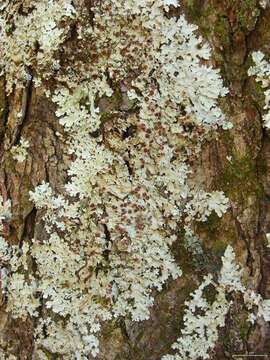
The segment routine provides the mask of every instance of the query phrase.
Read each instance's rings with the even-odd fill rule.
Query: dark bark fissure
[[[34,225],[36,222],[36,217],[37,211],[35,207],[33,207],[32,211],[28,214],[24,220],[23,226],[23,230],[21,238],[19,244],[20,247],[22,247],[24,241],[30,241],[33,239],[34,235]]]
[[[110,252],[110,247],[112,243],[112,241],[110,233],[107,225],[105,224],[103,224],[104,231],[106,243],[106,250],[104,250],[103,255],[106,262],[110,261],[109,260],[109,256],[111,251]]]

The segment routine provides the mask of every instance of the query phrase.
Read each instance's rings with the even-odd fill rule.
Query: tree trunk
[[[212,213],[206,221],[194,221],[194,230],[202,245],[203,255],[193,256],[184,245],[180,234],[178,240],[173,243],[171,251],[183,274],[176,279],[167,281],[160,292],[154,290],[154,304],[150,308],[150,319],[142,321],[133,321],[128,316],[105,322],[99,335],[99,353],[96,358],[102,360],[156,360],[171,352],[171,346],[181,334],[185,304],[202,280],[202,275],[209,273],[217,274],[221,266],[221,259],[228,244],[232,245],[237,256],[237,261],[244,269],[244,277],[248,286],[266,299],[270,297],[270,252],[265,235],[270,231],[270,143],[268,131],[263,127],[264,99],[262,90],[252,77],[248,77],[248,70],[252,64],[251,55],[254,50],[261,50],[270,58],[270,9],[261,7],[256,0],[245,1],[237,0],[183,0],[180,8],[170,7],[169,16],[176,17],[183,12],[189,23],[198,25],[197,32],[211,45],[213,66],[220,69],[224,84],[230,91],[221,101],[221,107],[227,119],[234,125],[229,131],[220,129],[202,143],[202,149],[192,166],[194,179],[198,179],[205,191],[223,191],[230,203],[230,207],[221,218]],[[44,96],[44,90],[48,85],[52,88],[58,86],[53,76],[36,88],[31,77],[25,82],[23,87],[14,87],[11,93],[6,92],[7,80],[4,72],[0,83],[1,191],[4,201],[11,200],[12,219],[3,223],[3,235],[10,245],[30,244],[33,238],[45,239],[47,235],[44,229],[44,211],[36,207],[28,194],[44,181],[50,184],[56,193],[63,193],[64,185],[67,181],[70,156],[67,152],[66,134],[55,113],[57,107],[50,97]],[[234,355],[253,354],[270,355],[270,325],[261,318],[254,325],[246,321],[247,311],[239,294],[227,314],[225,327],[219,327],[219,339],[214,349],[210,351],[210,359],[233,359]],[[37,318],[29,316],[24,319],[16,319],[6,310],[7,298],[3,290],[1,302],[0,323],[0,347],[8,360],[8,355],[14,355],[16,359],[44,359],[35,351],[34,329],[37,324]],[[77,47],[79,30],[74,19],[59,55],[60,63],[64,70],[78,57],[85,65],[90,59]],[[104,99],[97,104],[105,114],[116,111],[130,113],[134,112],[121,92],[110,101]],[[16,161],[12,149],[19,144],[21,136],[30,142],[26,160],[22,162]],[[94,17],[89,8],[93,2],[77,0],[74,6],[83,9],[88,21]],[[68,359],[67,356],[44,351],[43,355],[50,359]],[[104,142],[107,147],[106,134],[117,130],[112,126],[104,129]],[[22,16],[28,16],[30,12],[21,10]],[[35,68],[30,64],[30,69],[35,76]],[[18,118],[17,113],[23,111],[22,117]],[[38,314],[40,318],[46,310]],[[31,269],[37,265],[29,264]]]

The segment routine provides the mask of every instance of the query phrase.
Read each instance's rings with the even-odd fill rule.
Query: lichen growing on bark
[[[126,323],[131,319],[134,323],[152,317],[156,292],[164,292],[170,278],[178,278],[181,273],[177,261],[188,252],[196,264],[196,271],[205,272],[212,265],[217,272],[219,267],[208,259],[207,246],[211,246],[216,257],[222,255],[228,242],[235,242],[234,231],[223,235],[219,243],[213,244],[216,229],[220,229],[223,220],[212,225],[215,214],[220,219],[231,204],[229,212],[235,211],[235,203],[241,198],[237,195],[237,185],[245,184],[244,173],[248,172],[249,179],[241,196],[249,189],[258,200],[256,182],[252,178],[257,166],[252,160],[250,165],[244,165],[245,155],[227,154],[228,164],[217,187],[205,189],[199,175],[199,163],[202,149],[209,139],[217,137],[219,126],[227,133],[232,126],[219,106],[219,99],[228,94],[218,70],[213,66],[210,48],[197,32],[197,27],[187,22],[177,1],[70,1],[55,2],[48,0],[44,8],[44,2],[37,1],[2,5],[2,66],[10,99],[21,90],[22,101],[9,116],[8,128],[13,134],[11,142],[6,132],[4,161],[7,170],[9,161],[17,176],[23,178],[35,155],[35,138],[20,132],[31,124],[31,113],[28,109],[32,96],[46,96],[50,117],[56,116],[59,122],[57,131],[50,129],[49,141],[45,143],[45,158],[53,164],[61,162],[56,155],[60,153],[66,163],[67,173],[58,182],[57,173],[52,176],[47,167],[23,188],[31,191],[32,208],[25,211],[21,198],[16,209],[26,212],[22,218],[10,220],[5,226],[11,228],[11,234],[4,230],[3,256],[11,255],[3,265],[5,301],[11,316],[31,319],[36,333],[32,353],[37,357],[60,356],[67,359],[99,356],[99,331],[104,322],[111,321],[119,343],[126,341],[129,355],[116,354],[115,358],[136,357],[130,349],[131,338]],[[215,21],[226,52],[231,45],[231,40],[240,43],[244,32],[253,30],[260,11],[252,1],[241,5],[230,19],[221,16]],[[245,45],[234,53],[232,70],[222,69],[232,81],[237,68],[245,61],[246,49]],[[197,5],[198,1],[188,1],[193,17],[199,19],[201,13]],[[22,37],[28,44],[16,55],[10,46],[19,42]],[[26,135],[30,145],[22,148],[18,145]],[[166,353],[163,348],[157,356],[152,346],[151,359]],[[208,243],[198,236],[203,230],[208,238]],[[15,238],[20,239],[18,245],[8,246]],[[217,15],[206,6],[208,16]],[[242,77],[237,86],[243,83],[245,70],[241,70]],[[35,229],[28,231],[32,221],[36,222]],[[21,121],[15,120],[18,112],[23,114]],[[101,358],[111,356],[101,350]],[[244,15],[252,10],[251,20]],[[33,37],[27,38],[30,25]],[[192,260],[183,270],[192,268]],[[7,354],[16,352],[5,347]],[[29,193],[25,202],[29,208]],[[139,358],[146,359],[144,351]],[[203,32],[211,38],[211,32]],[[4,196],[10,196],[10,188]],[[20,237],[14,235],[20,229]],[[221,62],[220,55],[214,58]]]

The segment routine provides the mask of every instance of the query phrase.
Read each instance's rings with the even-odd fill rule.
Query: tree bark
[[[198,30],[213,48],[214,65],[220,69],[229,93],[222,101],[222,108],[234,127],[230,130],[219,130],[218,136],[205,143],[199,160],[194,167],[206,190],[222,190],[230,200],[231,207],[221,219],[211,215],[207,222],[196,224],[196,232],[202,241],[206,256],[195,261],[181,244],[174,246],[173,251],[176,259],[183,271],[183,276],[176,280],[171,280],[161,292],[155,294],[155,303],[151,310],[150,320],[136,323],[124,318],[104,326],[100,339],[100,352],[96,359],[105,360],[156,360],[170,352],[171,345],[178,337],[183,324],[184,303],[192,291],[198,286],[201,273],[214,272],[220,267],[220,260],[228,243],[233,245],[239,260],[243,264],[251,285],[265,298],[270,298],[270,250],[266,245],[266,235],[270,230],[270,144],[269,133],[263,128],[262,121],[264,98],[254,79],[248,77],[247,71],[251,64],[250,56],[253,50],[262,49],[270,57],[270,8],[261,9],[256,1],[228,0],[183,0],[182,4],[188,20],[198,25]],[[42,236],[44,231],[41,220],[42,212],[37,210],[29,199],[29,192],[43,181],[49,182],[56,191],[61,191],[67,178],[68,160],[65,156],[65,144],[59,133],[65,135],[55,115],[55,105],[30,83],[28,89],[17,90],[7,96],[5,92],[5,80],[2,76],[0,84],[0,122],[1,156],[0,188],[3,198],[12,200],[12,222],[5,228],[10,244],[21,244],[29,241],[35,236]],[[233,354],[270,354],[270,325],[262,321],[253,326],[245,322],[245,310],[240,301],[231,308],[225,327],[221,329],[218,343],[210,359],[233,359]],[[34,320],[14,320],[5,310],[5,298],[3,294],[0,315],[0,348],[9,350],[19,359],[32,359],[34,346],[33,332]],[[32,140],[26,162],[20,164],[13,159],[9,149],[17,144],[21,136]],[[16,115],[21,109],[21,100],[25,96],[26,108],[22,123],[16,122]],[[64,47],[74,46],[70,37]]]

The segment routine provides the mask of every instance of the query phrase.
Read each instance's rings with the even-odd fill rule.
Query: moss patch
[[[260,12],[261,11],[257,8],[257,4],[256,0],[247,0],[243,1],[238,1],[238,3],[236,9],[236,18],[240,28],[244,29],[245,30],[251,30],[255,27],[256,20]]]
[[[224,169],[220,177],[221,186],[224,190],[231,200],[238,200],[240,196],[243,201],[243,194],[245,198],[248,195],[254,195],[258,198],[262,198],[264,191],[262,186],[258,180],[258,177],[256,161],[248,155],[240,158],[234,158],[231,163],[228,163]]]

